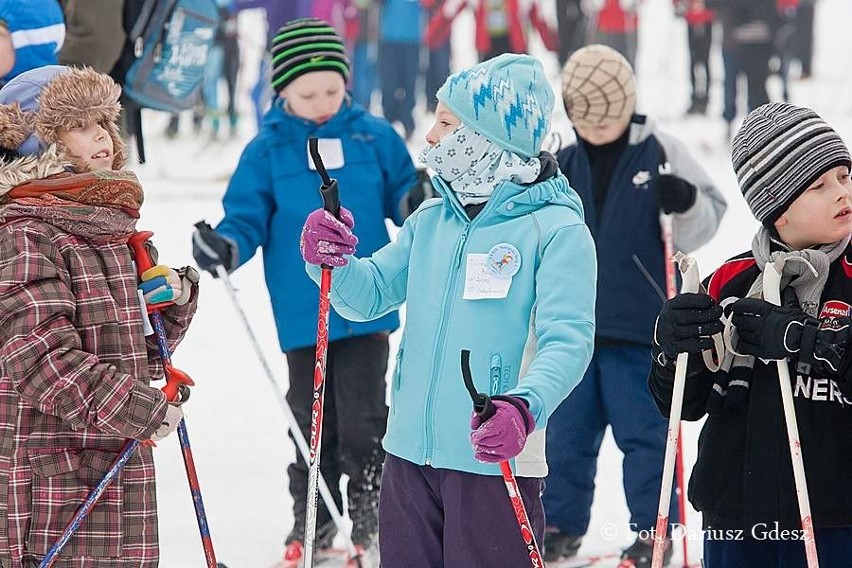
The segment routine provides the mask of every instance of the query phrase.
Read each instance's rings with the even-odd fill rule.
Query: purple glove
[[[318,209],[309,214],[303,227],[300,240],[300,251],[305,261],[314,265],[325,265],[333,267],[340,267],[347,264],[347,260],[344,255],[353,255],[358,239],[351,230],[354,226],[354,219],[351,212],[341,206],[340,211],[340,219],[335,218],[332,214],[324,209]]]
[[[526,404],[521,398],[510,396],[497,395],[491,398],[496,413],[484,422],[475,412],[471,420],[471,430],[470,439],[475,451],[475,458],[479,461],[489,463],[496,463],[513,458],[519,454],[524,447],[528,434],[535,429],[535,421]]]

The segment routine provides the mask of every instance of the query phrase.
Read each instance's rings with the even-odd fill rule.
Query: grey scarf
[[[752,253],[762,273],[767,263],[783,257],[789,260],[784,265],[781,284],[782,292],[788,285],[793,287],[799,300],[801,309],[811,317],[818,317],[819,301],[828,276],[830,264],[842,255],[850,241],[849,235],[839,241],[814,248],[792,251],[783,243],[772,238],[768,230],[762,226],[752,241]],[[762,295],[763,290],[762,278],[757,278],[748,294],[749,298]],[[770,252],[772,242],[784,247],[783,251]]]
[[[783,257],[789,259],[784,265],[781,283],[781,292],[789,285],[794,289],[801,309],[811,317],[818,317],[819,303],[828,275],[831,263],[842,255],[850,241],[850,236],[835,242],[812,249],[792,250],[784,243],[772,237],[767,229],[762,227],[752,241],[752,251],[761,273],[749,290],[745,297],[762,297],[763,291],[762,273],[767,263]],[[714,385],[707,402],[708,413],[713,414],[738,411],[747,404],[755,358],[749,355],[736,354],[736,330],[728,323],[726,327],[726,350],[719,373],[714,378]],[[772,242],[785,250],[770,252]]]

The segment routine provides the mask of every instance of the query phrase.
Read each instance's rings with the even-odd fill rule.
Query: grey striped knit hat
[[[296,78],[304,74],[316,71],[335,71],[341,74],[346,82],[350,72],[350,64],[343,41],[332,26],[323,20],[315,18],[304,18],[289,22],[280,28],[273,40],[271,48],[272,86],[275,91],[280,91]]]
[[[785,103],[779,102],[762,105],[748,114],[732,142],[732,163],[742,193],[755,218],[769,229],[794,200],[828,170],[841,165],[852,166],[849,150],[838,134],[814,110]]]

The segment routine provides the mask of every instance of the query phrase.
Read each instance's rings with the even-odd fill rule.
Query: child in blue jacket
[[[437,174],[432,181],[442,198],[425,201],[406,221],[396,241],[365,258],[350,257],[357,240],[351,231],[358,214],[341,208],[340,221],[321,209],[310,214],[303,230],[302,249],[311,276],[318,281],[322,262],[333,267],[331,302],[338,312],[353,321],[372,321],[410,300],[391,390],[391,412],[383,444],[387,453],[380,497],[380,550],[383,566],[412,568],[442,566],[525,566],[530,561],[496,462],[511,459],[534,531],[540,543],[544,526],[541,492],[547,469],[544,453],[544,428],[551,413],[579,382],[590,359],[593,345],[596,266],[593,241],[583,219],[582,203],[558,169],[554,156],[539,150],[550,125],[554,97],[540,62],[526,55],[506,54],[451,76],[439,90],[436,120],[419,159]],[[477,390],[493,397],[497,413],[484,423],[471,417],[472,404],[460,374],[460,350],[471,350],[471,368]]]
[[[350,68],[342,40],[330,25],[318,19],[294,20],[280,29],[272,44],[272,86],[279,95],[265,116],[263,127],[244,151],[223,199],[225,217],[215,229],[202,228],[193,236],[193,253],[199,266],[215,274],[218,264],[231,272],[252,258],[258,247],[263,249],[265,274],[281,346],[288,360],[290,383],[287,399],[305,435],[309,436],[317,319],[318,291],[305,273],[298,247],[303,218],[322,203],[318,189],[322,182],[308,157],[308,138],[317,137],[326,168],[340,181],[341,200],[361,219],[361,247],[369,254],[389,243],[385,219],[400,225],[417,202],[409,202],[409,192],[418,180],[405,144],[386,121],[371,116],[344,91]],[[353,323],[332,312],[330,318],[327,389],[321,471],[337,499],[340,473],[349,475],[348,496],[354,543],[367,549],[375,540],[378,483],[383,455],[379,442],[384,434],[387,416],[385,375],[388,357],[388,334],[400,325],[396,313],[389,309],[382,317],[366,323]],[[299,565],[304,539],[308,468],[299,455],[288,471],[290,490],[294,503],[294,526],[286,540],[285,564]],[[336,531],[324,504],[318,511],[318,550],[330,546]]]

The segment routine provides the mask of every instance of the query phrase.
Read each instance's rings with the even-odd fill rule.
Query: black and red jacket
[[[753,527],[772,529],[776,520],[782,529],[796,530],[801,528],[776,362],[756,359],[752,374],[747,405],[738,410],[708,416],[698,441],[698,457],[689,482],[688,495],[693,507],[702,512],[704,529],[744,529],[747,537]],[[841,372],[838,376],[799,376],[791,363],[790,373],[814,526],[818,528],[852,526],[852,379],[852,371]],[[761,274],[750,252],[727,261],[705,283],[708,293],[720,302],[727,298],[742,298]],[[833,262],[820,301],[819,319],[852,315],[852,247],[847,247],[845,254]],[[697,357],[690,357],[684,397],[683,420],[695,421],[707,414],[707,400],[714,383],[714,376]],[[662,413],[668,415],[671,402],[674,371],[655,362],[649,380],[649,387]],[[852,346],[848,346],[843,369],[850,368]]]

